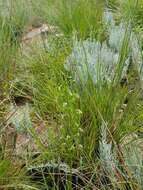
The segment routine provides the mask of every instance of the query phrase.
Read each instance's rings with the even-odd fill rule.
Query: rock
[[[21,45],[21,49],[23,54],[25,55],[34,54],[32,53],[38,50],[43,50],[43,48],[46,52],[48,48],[48,37],[51,35],[58,37],[62,36],[62,34],[58,32],[58,27],[46,24],[43,24],[41,27],[33,28],[28,31],[23,35]]]
[[[41,27],[35,28],[34,28],[29,31],[23,36],[22,41],[24,42],[28,40],[28,41],[40,35],[44,35],[50,33],[52,34],[56,33],[57,27],[45,24],[44,23]]]

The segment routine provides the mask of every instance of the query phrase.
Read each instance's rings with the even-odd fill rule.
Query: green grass
[[[6,17],[0,14],[0,89],[0,134],[3,139],[3,132],[7,126],[7,120],[10,104],[19,98],[22,102],[20,106],[29,105],[29,118],[25,118],[28,124],[23,127],[23,133],[29,135],[31,139],[37,146],[38,151],[40,155],[34,158],[34,152],[28,152],[27,157],[21,160],[15,152],[11,155],[7,156],[4,147],[3,141],[1,139],[0,178],[0,189],[26,189],[46,189],[55,190],[60,189],[60,185],[58,181],[62,181],[62,177],[58,179],[53,170],[46,173],[43,167],[39,168],[41,164],[50,163],[53,167],[57,164],[59,168],[64,163],[69,169],[64,169],[66,177],[64,187],[69,190],[73,189],[72,182],[76,183],[78,189],[95,189],[105,190],[112,189],[132,189],[142,189],[142,179],[139,177],[143,174],[142,167],[142,152],[141,148],[143,141],[142,137],[143,113],[142,93],[140,77],[137,68],[137,64],[131,67],[127,75],[127,84],[121,85],[123,67],[129,50],[129,42],[130,30],[124,37],[124,41],[119,53],[118,65],[116,66],[114,79],[109,83],[99,80],[97,84],[94,84],[89,74],[87,81],[83,84],[83,79],[79,74],[79,84],[75,79],[70,71],[66,71],[64,65],[74,46],[75,38],[82,43],[85,39],[104,41],[109,35],[108,27],[102,19],[103,11],[107,5],[114,13],[117,23],[121,21],[128,25],[129,20],[132,25],[131,29],[142,36],[142,1],[140,0],[135,5],[134,1],[109,1],[108,4],[104,1],[81,0],[73,1],[48,1],[44,0],[38,1],[26,1],[18,2],[20,1],[11,1],[10,14]],[[43,50],[36,49],[26,56],[20,50],[21,38],[23,34],[31,25],[34,27],[46,22],[59,27],[59,31],[64,35],[60,37],[55,37],[54,34],[48,36],[48,50]],[[40,178],[34,179],[32,175],[27,175],[31,167],[36,167]],[[37,132],[35,127],[42,126],[43,122],[46,131],[42,137]],[[131,148],[138,146],[138,140],[141,145],[136,149]],[[45,145],[44,139],[48,140],[48,146]],[[99,79],[102,74],[99,68]],[[75,174],[76,179],[72,180]],[[142,46],[142,37],[140,42]]]

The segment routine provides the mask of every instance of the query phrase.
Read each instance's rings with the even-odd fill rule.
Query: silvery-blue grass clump
[[[17,130],[22,130],[23,126],[25,130],[26,129],[33,127],[32,126],[30,115],[30,108],[28,104],[24,105],[26,106],[15,107],[12,103],[10,106],[10,110],[9,110],[12,115],[12,117],[8,120],[8,124],[12,124]]]
[[[109,37],[109,47],[114,49],[115,51],[120,52],[120,51],[122,47],[123,41],[125,36],[126,30],[122,24],[121,24],[117,26],[112,26],[109,31],[110,32]]]
[[[119,52],[121,50],[122,46],[126,31],[126,29],[123,23],[122,22],[118,25],[116,25],[114,18],[113,13],[107,10],[106,9],[103,15],[103,20],[108,29],[109,36],[108,43],[109,47]]]
[[[76,82],[85,84],[89,78],[93,81],[94,84],[96,84],[100,81],[105,82],[109,84],[114,78],[117,73],[117,69],[119,62],[119,60],[125,36],[127,31],[125,26],[122,22],[118,25],[116,25],[114,20],[113,15],[111,12],[105,11],[105,13],[103,17],[104,21],[108,28],[109,37],[101,44],[101,43],[95,40],[87,39],[83,41],[79,41],[76,39],[73,40],[73,49],[71,53],[68,57],[65,64],[65,68],[66,70],[71,72]],[[125,77],[127,73],[128,67],[130,63],[130,56],[135,64],[139,72],[141,70],[142,62],[142,58],[138,43],[136,36],[133,32],[129,32],[129,42],[128,46],[129,52],[127,57],[123,64],[123,68],[122,70],[121,77]]]
[[[99,148],[100,160],[102,163],[102,167],[103,165],[104,171],[105,171],[112,175],[113,178],[114,176],[114,172],[117,167],[118,163],[116,159],[115,158],[115,153],[113,153],[113,151],[112,144],[108,143],[107,137],[108,135],[108,129],[105,123],[102,123],[100,130],[101,140],[100,138],[99,144]]]
[[[130,44],[131,48],[132,60],[135,65],[137,65],[138,72],[141,80],[143,80],[143,67],[142,69],[143,65],[143,60],[142,51],[139,40],[138,41],[138,36],[134,33],[132,33],[131,36]]]
[[[105,81],[103,82],[110,83],[114,79],[117,66],[119,58],[119,52],[113,51],[115,50],[109,47],[108,46],[106,42],[102,43],[92,40],[88,39],[84,41],[80,41],[76,40],[74,40],[74,45],[72,53],[69,56],[66,61],[65,68],[66,70],[71,72],[75,80],[79,83],[79,82],[84,83],[90,78],[94,84],[96,84],[100,81]],[[125,67],[122,74],[123,76],[126,72],[128,67],[129,62],[128,58],[125,62]]]
[[[109,38],[109,45],[110,47],[115,49],[116,51],[120,51],[121,49],[125,34],[127,31],[124,23],[122,22],[118,25],[115,24],[115,21],[113,15],[110,11],[106,10],[103,17],[105,24],[108,25],[108,29],[110,33]],[[132,30],[130,25],[129,48],[129,55],[132,59],[132,64],[134,64],[137,69],[141,80],[143,80],[143,73],[142,69],[143,65],[142,52],[141,46],[139,40],[139,35],[135,34]],[[128,28],[129,30],[129,25]]]
[[[115,23],[112,12],[110,10],[109,12],[107,8],[104,12],[103,16],[103,20],[105,24],[109,26],[110,25],[111,26],[115,26]]]
[[[77,82],[81,82],[83,83],[87,81],[89,77],[92,79],[93,83],[95,83],[96,84],[98,80],[105,80],[109,81],[112,80],[112,71],[115,64],[117,63],[118,59],[118,54],[114,54],[107,46],[105,42],[103,45],[102,44],[94,40],[92,41],[88,39],[89,40],[81,41],[75,40],[74,43],[73,51],[72,52],[67,59],[66,62],[65,66],[66,70],[71,71],[74,77],[74,78]]]
[[[132,173],[134,177],[137,181],[140,186],[143,187],[143,177],[142,179],[143,171],[143,160],[141,147],[138,145],[140,144],[139,141],[140,141],[138,138],[138,141],[132,141],[127,143],[124,147],[123,152],[125,163],[128,167]]]

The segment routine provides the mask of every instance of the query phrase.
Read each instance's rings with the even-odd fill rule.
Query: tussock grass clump
[[[0,54],[1,58],[0,63],[0,85],[1,89],[0,100],[1,141],[0,174],[0,188],[5,189],[91,189],[142,189],[142,180],[140,176],[142,175],[142,145],[143,141],[141,136],[143,115],[142,92],[142,40],[137,40],[142,33],[142,25],[140,1],[135,3],[132,1],[94,1],[90,0],[64,1],[26,1],[9,1],[9,6],[4,5],[8,11],[5,16],[2,11],[0,18]],[[35,48],[31,55],[30,53],[25,55],[21,49],[21,37],[26,28],[30,25],[37,27],[37,22],[47,22],[57,26],[63,34],[59,37],[52,36],[47,34],[47,46],[40,50]],[[22,149],[21,155],[27,155],[24,159],[17,155],[17,138],[19,131],[30,138],[29,144],[32,141],[33,150],[26,150]],[[14,128],[16,132],[14,143],[11,150],[4,149],[5,144],[7,148],[8,139],[3,140],[3,132],[10,127]],[[20,109],[25,120],[20,123],[20,116],[15,117],[13,113]],[[37,17],[36,10],[41,11]],[[5,136],[10,139],[9,132]],[[133,150],[132,146],[139,146]],[[140,18],[138,23],[135,19]],[[22,148],[24,142],[20,144]],[[12,155],[7,153],[12,151]],[[12,110],[9,108],[11,104]],[[10,118],[6,117],[10,114]]]

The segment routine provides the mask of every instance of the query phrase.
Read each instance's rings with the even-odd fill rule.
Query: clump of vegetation
[[[142,71],[142,23],[142,1],[126,1],[121,0],[111,1],[76,0],[48,1],[44,0],[38,1],[28,0],[19,2],[10,0],[6,2],[2,1],[0,17],[0,53],[1,57],[0,64],[0,142],[0,189],[40,189],[46,190],[65,189],[114,189],[142,189],[143,182],[141,177],[143,173],[142,166],[142,147],[143,141],[142,136],[143,116]],[[25,43],[22,38],[29,29],[33,31],[42,24],[51,25],[59,28],[55,34],[42,31],[38,34],[39,46],[44,45],[41,49],[34,44],[32,40]],[[28,53],[25,54],[25,48]],[[34,46],[31,52],[32,45]]]

